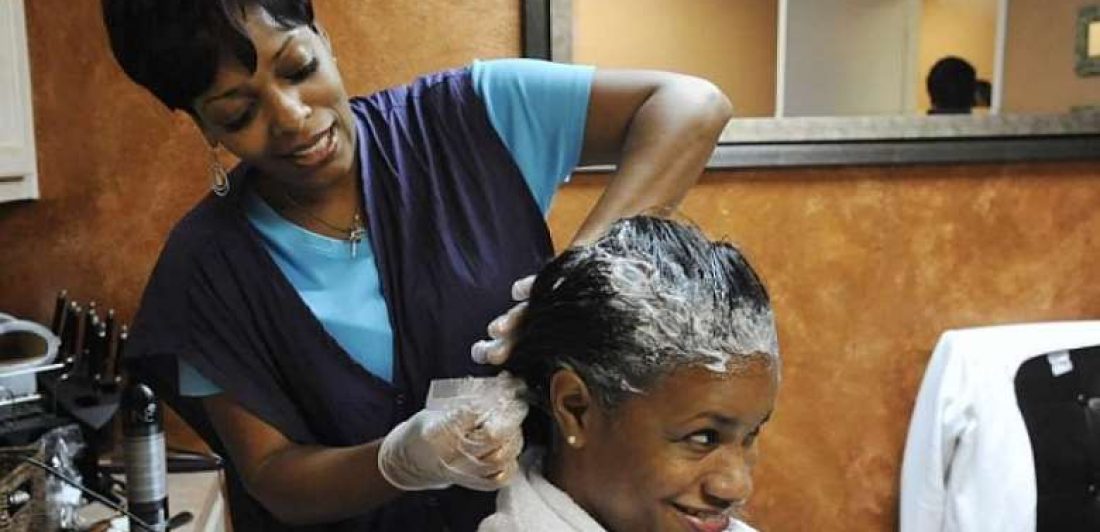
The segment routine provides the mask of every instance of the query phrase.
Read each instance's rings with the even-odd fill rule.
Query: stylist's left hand
[[[476,363],[499,365],[504,363],[509,358],[513,344],[513,334],[527,305],[526,301],[529,297],[536,276],[532,275],[523,278],[515,282],[512,287],[512,300],[519,302],[505,313],[492,321],[488,327],[489,340],[482,340],[475,343],[471,349],[471,357]]]
[[[495,378],[497,385],[475,399],[437,409],[424,409],[398,425],[385,436],[379,449],[378,470],[391,485],[406,491],[441,489],[454,485],[481,491],[493,491],[505,486],[518,471],[518,457],[523,448],[522,423],[528,411],[527,403],[519,396],[525,387],[522,381],[503,372]]]

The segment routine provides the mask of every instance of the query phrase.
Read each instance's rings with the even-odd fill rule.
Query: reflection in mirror
[[[952,56],[966,67],[941,69],[936,80],[942,91],[966,93],[965,106],[952,99],[948,113],[1068,113],[1073,107],[1100,104],[1100,86],[1078,82],[1067,50],[1073,45],[1078,0],[737,0],[553,0],[556,39],[554,59],[607,67],[664,69],[697,75],[715,81],[734,101],[738,117],[767,117],[923,115],[936,108],[930,95],[930,75],[938,62]]]
[[[1079,14],[1076,49],[1077,63],[1076,69],[1079,76],[1083,77],[1100,75],[1100,4],[1081,7]]]
[[[1091,22],[1088,27],[1087,48],[1087,54],[1089,58],[1100,57],[1100,21],[1095,22]]]
[[[711,79],[733,98],[740,117],[801,116],[845,116],[922,114],[932,108],[925,80],[935,62],[951,55],[973,66],[974,76],[944,80],[966,84],[971,95],[979,94],[978,81],[995,78],[997,21],[1004,2],[1000,0],[746,0],[735,2],[724,0],[571,0],[572,61],[608,67],[656,68],[689,73]]]
[[[778,0],[740,0],[735,3],[720,0],[572,0],[572,58],[565,58],[555,53],[554,59],[615,68],[651,68],[692,74],[711,80],[733,99],[739,116],[773,116],[775,111],[777,15]]]
[[[733,100],[735,116],[723,133],[709,167],[736,167],[1094,159],[1100,156],[1100,76],[1078,76],[1074,49],[1085,44],[1078,31],[1081,0],[690,0],[525,0],[525,51],[528,56],[614,68],[649,68],[687,73],[714,81]],[[934,99],[929,93],[930,83],[945,94]]]
[[[1088,51],[1089,57],[1100,57],[1100,22],[1093,22],[1089,24],[1089,47],[1088,45],[1089,53]]]

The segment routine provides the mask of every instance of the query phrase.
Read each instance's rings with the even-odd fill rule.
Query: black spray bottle
[[[167,477],[165,442],[162,407],[153,391],[147,386],[131,378],[123,395],[122,402],[125,470],[126,474],[128,510],[155,530],[162,531],[167,529],[168,518]],[[141,526],[131,523],[131,530],[142,530]]]

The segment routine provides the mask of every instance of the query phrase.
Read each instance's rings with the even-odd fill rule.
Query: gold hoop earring
[[[211,190],[219,197],[224,197],[229,194],[230,184],[226,171],[218,158],[216,148],[211,148],[210,151],[211,160],[209,168],[209,172],[212,179]]]

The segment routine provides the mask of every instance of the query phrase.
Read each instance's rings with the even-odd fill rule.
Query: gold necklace
[[[358,246],[366,236],[366,231],[360,214],[357,210],[353,217],[352,224],[348,227],[343,227],[332,224],[311,212],[311,210],[297,202],[289,193],[284,190],[284,195],[288,202],[304,212],[310,218],[315,221],[336,232],[346,234],[345,238],[349,243],[351,247],[351,257],[356,258]]]

